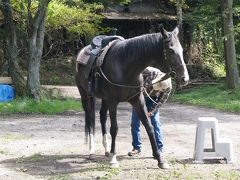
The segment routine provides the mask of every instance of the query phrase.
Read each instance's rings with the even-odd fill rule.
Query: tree
[[[28,48],[28,63],[29,67],[28,68],[27,87],[26,89],[26,84],[22,74],[18,62],[18,49],[17,40],[18,40],[16,32],[16,22],[14,22],[13,7],[12,3],[16,3],[15,1],[11,2],[8,0],[2,0],[1,6],[1,10],[3,14],[4,18],[5,25],[6,41],[7,46],[6,49],[6,56],[9,61],[9,71],[12,78],[15,86],[19,95],[23,95],[27,94],[32,97],[33,97],[37,100],[41,99],[40,98],[40,84],[39,71],[41,58],[43,49],[43,45],[45,29],[45,24],[47,12],[47,8],[50,0],[42,0],[38,2],[37,10],[33,17],[32,8],[32,4],[36,5],[36,1],[29,0],[24,2],[24,1],[17,2],[20,6],[22,11],[24,9],[24,5],[27,5],[27,26]],[[28,91],[25,90],[28,89]]]
[[[182,45],[183,43],[183,27],[182,29],[183,21],[182,6],[183,6],[184,0],[177,0],[176,6],[177,12],[177,22],[179,29],[179,38]]]
[[[223,36],[224,38],[222,27],[223,29],[223,22],[222,11],[219,5],[219,0],[204,1],[194,0],[185,0],[189,8],[184,17],[188,24],[194,29],[193,34],[193,41],[198,47],[195,52],[200,52],[195,55],[194,62],[199,65],[206,70],[210,71],[209,75],[213,77],[221,77],[226,76],[226,65],[224,55],[224,49]],[[234,24],[234,33],[235,37],[240,37],[240,24],[238,20],[240,13],[240,1],[234,0],[233,11],[235,19]],[[238,41],[239,38],[236,38],[236,53],[238,53],[238,59],[240,60],[239,52],[240,48]]]
[[[28,14],[28,19],[27,17],[28,23],[28,40],[29,40],[28,44],[29,48],[28,71],[28,76],[27,83],[28,91],[29,95],[33,97],[37,100],[40,100],[41,96],[40,77],[40,65],[43,49],[44,36],[45,30],[45,26],[47,13],[48,5],[51,0],[43,0],[39,1],[37,10],[34,16],[31,10],[32,1],[28,0],[27,10]]]
[[[18,62],[18,50],[17,39],[16,28],[15,23],[13,19],[13,11],[12,6],[10,2],[10,0],[2,0],[2,2],[0,2],[0,8],[4,17],[4,30],[6,37],[5,36],[6,45],[6,49],[5,51],[9,69],[8,70],[11,77],[13,81],[13,84],[16,89],[18,95],[23,96],[21,95],[26,95],[26,83],[24,79],[23,74]]]
[[[233,29],[233,16],[232,7],[233,1],[231,0],[223,0],[221,1],[222,13],[222,19],[223,21],[222,26],[224,38],[224,54],[226,66],[226,82],[228,87],[230,88],[234,88],[239,87],[240,84],[238,67],[237,65],[236,56],[235,43]]]
[[[5,35],[4,35],[6,43],[5,54],[8,60],[9,72],[13,80],[13,83],[17,90],[17,95],[27,95],[34,98],[39,101],[41,97],[40,74],[40,67],[43,50],[43,46],[46,22],[49,29],[59,29],[64,28],[73,34],[84,35],[95,34],[100,22],[101,17],[96,15],[96,11],[103,6],[96,3],[92,4],[87,4],[80,0],[72,0],[68,1],[62,0],[52,0],[51,8],[51,15],[47,17],[48,6],[51,0],[0,0],[0,9],[4,18]],[[22,72],[18,62],[20,49],[18,46],[19,40],[27,44],[28,48],[24,54],[28,62],[27,75],[27,82],[24,80]],[[25,51],[24,47],[21,51]]]

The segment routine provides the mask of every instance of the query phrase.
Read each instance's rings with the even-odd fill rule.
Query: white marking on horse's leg
[[[119,164],[116,157],[116,153],[115,155],[113,155],[111,160],[110,163],[111,168],[119,168]]]
[[[90,138],[89,147],[90,153],[89,158],[92,159],[95,157],[95,145],[94,138],[93,134],[90,134],[89,137],[90,137],[89,140]]]
[[[107,134],[105,134],[103,135],[103,139],[102,143],[105,149],[105,156],[109,156],[110,152],[110,146]]]

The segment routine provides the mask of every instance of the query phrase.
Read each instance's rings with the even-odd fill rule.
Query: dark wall
[[[136,36],[153,32],[157,32],[159,24],[163,24],[166,29],[168,30],[172,30],[176,25],[176,21],[172,20],[124,20],[119,20],[105,19],[103,22],[103,26],[113,28],[117,28],[117,35],[123,36],[125,38],[130,38]]]

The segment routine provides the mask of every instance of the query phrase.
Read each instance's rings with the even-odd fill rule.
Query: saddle
[[[124,40],[124,38],[120,36],[115,36],[117,35],[112,36],[100,35],[95,37],[94,37],[92,41],[91,45],[93,49],[96,48],[103,48],[107,46],[110,42],[117,39],[120,40]]]
[[[99,67],[102,65],[103,61],[108,50],[119,40],[124,40],[124,38],[120,36],[112,36],[100,35],[95,37],[94,37],[90,45],[87,46],[82,49],[79,53],[77,57],[76,71],[78,71],[78,64],[80,64],[86,66],[85,77],[88,78],[90,72],[89,71],[96,62],[96,66]]]
[[[124,40],[124,38],[123,37],[114,35],[115,36],[100,35],[95,37],[94,37],[90,45],[87,46],[83,49],[82,49],[78,55],[77,60],[76,67],[76,71],[78,71],[78,64],[85,65],[86,67],[84,73],[85,78],[88,79],[89,85],[89,87],[90,89],[94,81],[94,74],[96,67],[100,67],[102,64],[105,57],[105,56],[110,48],[118,41],[120,40]]]

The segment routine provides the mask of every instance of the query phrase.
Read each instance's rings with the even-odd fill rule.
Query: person
[[[155,137],[158,149],[158,150],[161,154],[163,150],[163,135],[159,118],[159,108],[162,104],[166,102],[171,92],[172,88],[171,78],[169,78],[165,79],[165,73],[162,72],[158,69],[148,66],[142,73],[144,82],[144,86],[146,89],[147,93],[144,94],[149,118],[150,116],[151,122],[151,123],[154,129]],[[142,144],[140,126],[140,120],[136,112],[133,107],[132,112],[131,123],[132,143],[133,149],[128,154],[129,156],[133,156],[138,154],[141,152]]]

